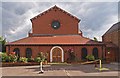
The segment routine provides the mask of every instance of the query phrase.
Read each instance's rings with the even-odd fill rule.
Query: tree
[[[38,53],[38,55],[35,60],[37,61],[35,62],[39,62],[40,66],[40,72],[38,73],[43,73],[42,65],[43,66],[42,64],[45,60],[46,58],[44,53],[43,52],[39,52],[41,53]]]
[[[75,60],[75,55],[73,49],[68,49],[69,57],[67,60],[67,61],[74,62]]]
[[[5,48],[6,39],[1,36],[0,39],[0,52],[5,52],[6,51]]]
[[[98,41],[99,40],[95,37],[94,36],[94,41]]]

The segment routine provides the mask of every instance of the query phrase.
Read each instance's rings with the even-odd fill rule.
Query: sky
[[[95,1],[90,2],[84,1],[86,2],[33,2],[35,1],[27,2],[8,2],[5,0],[6,2],[2,2],[2,5],[0,5],[0,10],[1,10],[0,14],[2,18],[2,20],[0,17],[0,23],[2,23],[2,28],[0,28],[0,35],[5,37],[9,42],[17,40],[28,36],[28,33],[32,27],[32,25],[30,19],[37,15],[54,6],[55,5],[77,17],[81,20],[79,24],[79,29],[83,32],[83,36],[93,39],[93,37],[95,37],[100,41],[102,40],[101,36],[114,24],[118,22],[118,2],[93,2]]]

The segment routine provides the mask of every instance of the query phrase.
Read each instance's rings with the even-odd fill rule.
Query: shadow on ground
[[[95,68],[94,64],[83,65],[79,64],[75,64],[71,65],[47,65],[49,66],[45,65],[43,66],[43,70],[46,71],[57,71],[61,70],[72,71],[81,71],[85,73],[91,73],[100,72],[99,70],[95,69]],[[102,72],[107,72],[114,71],[118,71],[118,66],[117,65],[107,64],[103,64],[102,67],[110,69],[111,70],[107,70],[101,71]],[[35,66],[37,67],[29,68],[25,68],[27,69],[31,69],[36,72],[37,71],[39,71],[39,66]],[[99,65],[96,66],[99,68]]]

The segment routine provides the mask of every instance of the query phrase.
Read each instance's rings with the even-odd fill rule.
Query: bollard
[[[101,59],[100,61],[100,70],[102,68]]]

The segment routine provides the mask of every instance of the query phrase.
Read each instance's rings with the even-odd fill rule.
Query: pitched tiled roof
[[[120,22],[117,23],[115,23],[103,36],[112,32],[120,30]]]
[[[79,19],[75,16],[74,16],[60,8],[55,5],[56,6],[52,7],[49,9],[43,12],[36,16],[30,19],[33,20],[47,13],[52,10],[55,10],[53,9],[59,10],[64,13],[77,20],[78,20],[79,23],[80,19]]]
[[[77,36],[53,36],[39,37],[28,37],[12,42],[11,42],[6,45],[50,45],[54,44],[63,45],[73,45],[82,44],[80,45],[87,44],[102,44],[104,43],[94,41],[90,39],[83,37],[79,35]]]

